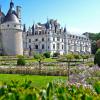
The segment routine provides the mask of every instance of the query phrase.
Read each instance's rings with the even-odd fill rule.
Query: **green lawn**
[[[7,83],[11,81],[12,80],[16,80],[22,82],[26,80],[31,80],[33,83],[35,88],[36,87],[42,88],[46,86],[48,82],[52,82],[51,81],[59,79],[66,80],[66,77],[58,76],[46,76],[32,75],[26,75],[12,74],[0,74],[0,81],[7,82]]]

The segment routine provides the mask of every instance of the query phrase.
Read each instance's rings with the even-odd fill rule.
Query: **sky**
[[[49,19],[57,19],[58,21],[63,27],[66,26],[67,30],[71,32],[79,33],[88,32],[96,32],[94,33],[100,32],[100,0],[13,0],[15,6],[20,5],[22,8],[22,23],[25,24],[26,24],[27,28],[33,24],[35,21],[35,23],[39,22],[44,23],[47,21],[47,17]],[[9,6],[10,0],[0,0],[0,4],[2,7],[2,11],[6,14],[9,8]]]

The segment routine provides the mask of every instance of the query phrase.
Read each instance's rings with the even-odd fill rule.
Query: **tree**
[[[43,54],[45,57],[46,58],[50,58],[50,52],[46,52]]]
[[[100,47],[100,39],[98,40],[97,40],[96,44],[99,49]]]
[[[89,55],[86,55],[85,54],[81,55],[81,56],[83,60],[83,64],[84,62],[84,60],[87,59],[88,61]]]
[[[66,56],[68,64],[68,81],[70,81],[69,74],[70,76],[70,62],[74,59],[74,55],[72,54],[67,54]]]
[[[91,50],[92,54],[95,54],[97,50],[96,40],[95,42],[94,40],[91,44]]]
[[[79,54],[74,54],[74,59],[75,57],[76,61],[82,58],[81,57]]]
[[[43,54],[34,54],[34,58],[38,61],[39,65],[39,70],[41,75],[41,64],[42,62],[45,58]]]
[[[94,64],[98,64],[99,68],[100,66],[100,48],[99,48],[96,53],[94,59]]]

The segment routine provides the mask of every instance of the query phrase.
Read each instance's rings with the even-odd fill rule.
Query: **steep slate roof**
[[[10,8],[7,14],[4,19],[3,23],[11,21],[12,22],[20,23],[19,22],[19,20],[17,14],[14,9],[14,4],[11,0],[10,4]]]

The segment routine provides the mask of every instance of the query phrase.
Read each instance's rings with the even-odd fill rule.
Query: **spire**
[[[24,24],[23,28],[23,32],[26,32],[26,25]]]
[[[35,22],[33,22],[32,31],[33,36],[35,32]]]
[[[66,24],[64,28],[64,33],[66,33],[67,32],[66,28]]]

